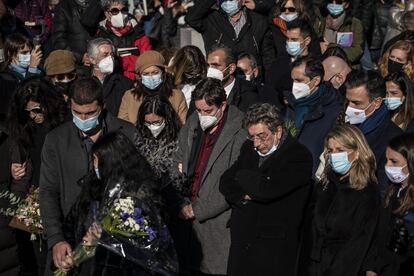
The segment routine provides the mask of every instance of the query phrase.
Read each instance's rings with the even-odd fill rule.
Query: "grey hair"
[[[283,120],[279,110],[276,106],[266,103],[253,104],[255,105],[250,106],[244,117],[243,124],[246,129],[253,125],[261,123],[265,124],[273,134],[279,126],[283,126]]]
[[[99,53],[99,46],[104,45],[111,45],[113,53],[115,54],[115,48],[111,40],[104,38],[96,38],[94,39],[89,41],[87,47],[87,52],[88,56],[92,58],[96,58]]]
[[[102,8],[105,10],[111,6],[111,5],[116,4],[125,4],[123,5],[128,6],[128,0],[100,0]]]

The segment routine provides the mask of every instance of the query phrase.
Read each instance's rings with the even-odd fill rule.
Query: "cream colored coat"
[[[118,114],[118,118],[128,121],[135,125],[137,120],[138,111],[142,103],[144,98],[142,97],[138,99],[132,92],[134,90],[129,90],[125,92],[125,93],[122,99]],[[186,102],[184,94],[179,90],[174,89],[172,95],[168,98],[173,108],[177,113],[182,124],[184,125],[186,118],[188,108]]]

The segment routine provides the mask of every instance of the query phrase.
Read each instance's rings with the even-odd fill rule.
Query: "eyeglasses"
[[[257,135],[251,135],[253,136],[248,135],[247,138],[249,140],[254,142],[255,139],[257,139],[261,142],[263,142],[268,138],[269,134],[263,133],[261,133]]]
[[[65,80],[69,80],[70,81],[75,79],[76,77],[76,73],[74,72],[69,72],[69,73],[53,75],[52,78],[54,78],[56,81],[61,82]]]
[[[119,14],[120,11],[122,14],[128,14],[128,8],[124,7],[126,8],[122,8],[121,10],[117,8],[110,9],[109,11],[112,15],[116,15]]]
[[[288,11],[292,13],[296,12],[296,8],[292,7],[283,7],[280,9],[282,13]]]
[[[161,126],[163,124],[164,120],[158,120],[160,121],[146,122],[143,124],[146,126],[152,126],[150,125],[157,126]]]
[[[29,110],[26,109],[25,112],[27,112],[27,114],[31,114],[29,113],[32,112],[35,114],[42,114],[43,112],[41,108],[39,107],[35,107]]]

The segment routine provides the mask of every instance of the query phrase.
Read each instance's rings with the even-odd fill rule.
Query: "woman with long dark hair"
[[[414,132],[414,98],[413,83],[405,73],[400,71],[401,72],[396,72],[389,75],[385,78],[386,84],[386,97],[384,100],[385,104],[390,112],[392,121],[403,130],[411,132]]]
[[[377,244],[379,245],[376,273],[382,276],[397,276],[414,275],[414,134],[410,133],[406,133],[391,140],[386,151],[387,162],[385,168],[386,173],[390,181],[388,191],[386,195],[383,214],[381,220]]]
[[[47,133],[64,122],[67,117],[67,108],[63,96],[55,91],[54,87],[48,82],[40,78],[32,78],[23,82],[14,95],[11,101],[7,121],[9,134],[12,139],[17,145],[20,151],[20,155],[25,160],[21,160],[22,163],[30,159],[33,166],[33,175],[30,181],[31,186],[39,187],[40,162],[40,156],[42,147]]]
[[[165,60],[159,52],[155,51],[147,51],[138,57],[135,67],[137,78],[135,89],[125,92],[119,110],[118,117],[134,124],[136,124],[139,108],[147,95],[160,94],[167,97],[175,111],[178,115],[182,124],[185,122],[187,111],[187,106],[184,95],[181,91],[174,89],[171,75],[166,72],[165,67]]]
[[[146,160],[141,156],[132,142],[121,132],[111,132],[99,138],[92,148],[94,172],[90,172],[77,183],[82,186],[82,193],[72,208],[64,224],[65,231],[65,237],[73,247],[82,242],[90,240],[92,233],[96,231],[104,209],[108,201],[118,196],[124,195],[133,196],[139,200],[152,202],[152,195],[146,194],[144,187],[150,187],[156,185],[156,178]],[[103,246],[98,245],[94,259],[76,271],[82,275],[158,275],[151,272],[149,267],[144,267],[130,260],[131,256],[123,257],[110,251]],[[161,245],[168,250],[173,250],[169,243]],[[66,263],[72,263],[68,259]],[[98,236],[93,238],[103,238]]]
[[[148,161],[159,181],[159,187],[152,193],[160,195],[160,208],[164,209],[164,216],[177,208],[182,202],[179,194],[182,187],[181,179],[176,169],[172,160],[172,156],[178,150],[178,134],[181,127],[182,126],[176,113],[167,99],[163,95],[158,95],[147,96],[144,101],[139,110],[137,125],[138,135],[135,143],[139,151]]]

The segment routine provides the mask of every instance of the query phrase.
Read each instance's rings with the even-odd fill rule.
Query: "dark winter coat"
[[[28,180],[31,174],[31,168],[29,164],[27,167],[28,168],[27,175],[21,180],[17,181],[12,178],[10,173],[11,163],[21,163],[19,150],[14,142],[12,143],[5,128],[1,125],[0,126],[0,192],[9,191],[19,196],[23,196],[26,194],[28,186]],[[19,263],[17,246],[13,229],[9,227],[10,217],[0,216],[0,275],[11,276],[15,276],[19,275]],[[0,199],[0,208],[5,208],[9,207],[7,201]]]
[[[91,168],[87,151],[80,137],[79,130],[72,121],[65,123],[51,131],[46,137],[41,156],[42,162],[40,174],[40,206],[45,234],[50,248],[58,242],[64,240],[62,229],[62,223],[80,192],[80,187],[76,184],[78,180],[88,172]],[[104,117],[107,132],[119,130],[125,134],[133,141],[136,131],[132,125],[124,121],[118,119],[108,113]]]
[[[129,79],[119,74],[114,73],[108,76],[104,79],[103,86],[103,95],[106,109],[115,117],[118,115],[120,105],[125,92],[133,88],[133,82]]]
[[[97,1],[89,1],[88,8],[84,9],[77,4],[75,0],[66,0],[59,3],[55,10],[52,27],[51,36],[53,50],[62,49],[72,51],[78,64],[81,64],[83,56],[86,53],[87,43],[96,32],[96,28],[101,10],[100,5]]]
[[[265,79],[265,83],[271,87],[275,90],[279,99],[283,99],[284,96],[290,94],[292,89],[293,81],[291,77],[291,65],[293,61],[291,57],[287,55],[283,55],[277,57],[275,61],[271,64],[266,74]]]
[[[25,77],[20,74],[15,72],[9,68],[7,64],[4,63],[0,65],[0,99],[1,97],[0,106],[0,122],[5,120],[8,110],[10,101],[15,91],[21,82],[26,78],[34,77],[39,75],[27,72]]]
[[[275,275],[294,275],[297,252],[305,208],[307,204],[311,188],[312,157],[309,151],[289,135],[277,150],[273,153],[259,166],[259,156],[255,150],[251,141],[246,141],[243,146],[239,157],[235,164],[223,174],[220,183],[220,190],[231,205],[232,212],[229,224],[231,235],[231,243],[227,276]],[[243,201],[245,195],[249,195],[252,201]]]
[[[313,243],[311,255],[312,262],[310,275],[315,276],[358,276],[367,271],[372,270],[366,260],[372,253],[376,227],[379,219],[380,202],[376,185],[377,184],[371,183],[365,188],[361,190],[352,189],[349,185],[348,179],[340,180],[338,176],[330,172],[328,185],[324,188],[323,184],[318,184],[317,188],[316,199],[313,222]]]
[[[403,199],[407,192],[407,188],[400,189],[397,186],[394,193],[389,199],[389,206],[382,208],[376,243],[375,243],[378,247],[376,258],[374,259],[375,269],[372,270],[383,276],[397,276],[414,275],[414,207],[402,214],[396,214],[395,212],[400,206],[400,200]]]
[[[274,49],[268,45],[264,43],[266,36],[271,36],[266,17],[247,9],[244,10],[246,15],[246,22],[237,38],[233,27],[230,22],[227,15],[220,9],[211,9],[216,0],[205,0],[203,1],[197,1],[195,5],[189,10],[185,19],[187,23],[197,31],[202,34],[206,52],[217,44],[223,44],[233,49],[236,55],[242,52],[250,53],[255,56],[260,64],[269,65],[274,58],[275,54]]]
[[[379,189],[382,197],[384,197],[388,184],[388,179],[385,173],[386,155],[386,149],[390,140],[395,137],[402,134],[403,132],[399,127],[392,122],[390,117],[388,114],[378,125],[375,129],[368,133],[364,133],[366,139],[369,145],[375,156],[377,164],[377,173]],[[367,122],[370,121],[368,117]]]
[[[325,138],[334,125],[339,113],[343,106],[344,99],[337,90],[333,88],[330,84],[324,83],[319,89],[325,86],[326,91],[320,98],[316,105],[310,109],[303,119],[303,122],[299,130],[298,128],[296,137],[298,141],[307,147],[313,155],[313,172],[316,172],[319,164],[319,158],[323,151]],[[290,104],[294,98],[293,93],[288,97],[289,105],[286,112],[286,120],[295,122],[295,110]]]

